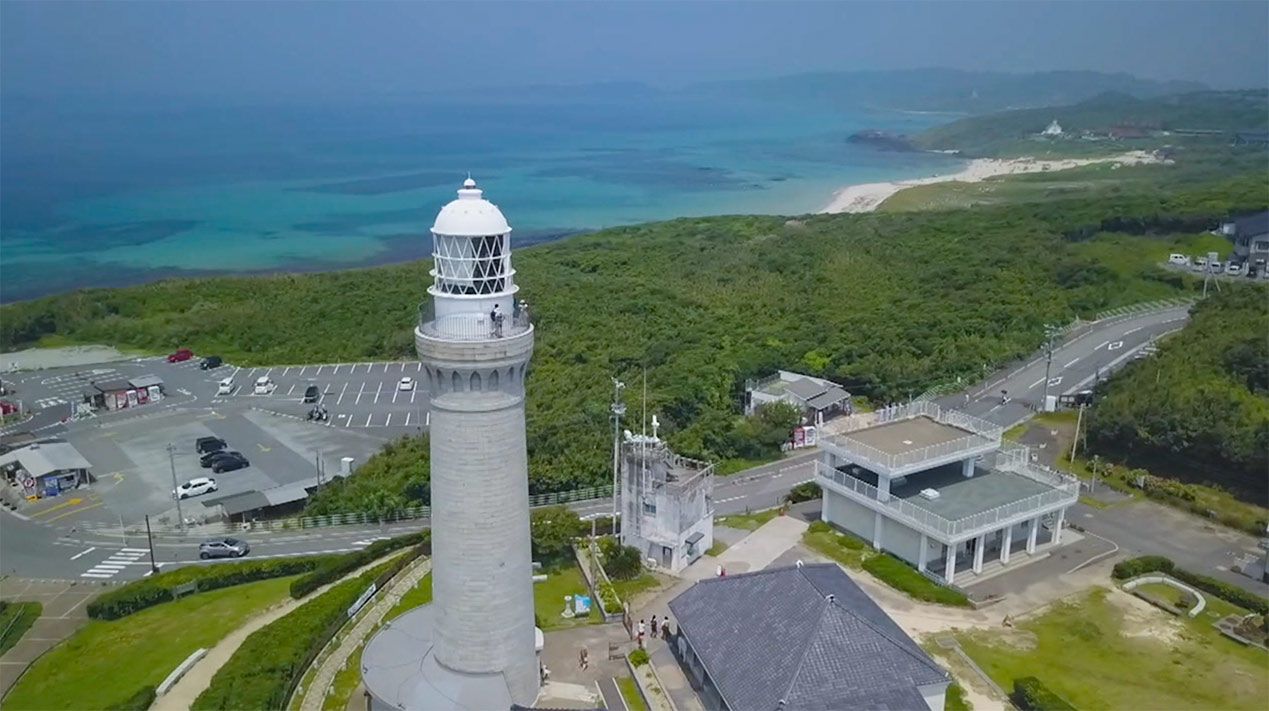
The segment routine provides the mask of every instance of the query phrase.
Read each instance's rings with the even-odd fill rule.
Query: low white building
[[[1013,553],[1033,555],[1047,547],[1060,545],[1066,509],[1078,500],[1079,486],[1076,478],[1032,463],[1028,447],[1001,440],[1001,427],[961,412],[943,409],[934,403],[919,402],[854,417],[841,434],[819,438],[822,459],[817,463],[816,481],[824,488],[822,519],[854,534],[950,585],[961,572],[981,573],[988,555],[1007,566]]]
[[[1063,130],[1055,118],[1042,132],[1041,135],[1047,137],[1055,137],[1063,135]]]
[[[837,384],[821,378],[781,370],[775,374],[759,380],[746,381],[745,404],[745,414],[752,415],[758,406],[774,402],[786,402],[801,410],[806,422],[817,424],[838,415],[851,413],[851,395]]]
[[[646,560],[661,568],[676,572],[698,559],[713,545],[713,511],[712,500],[713,464],[679,456],[671,451],[666,443],[655,436],[634,435],[627,431],[621,447],[621,543],[638,549]]]

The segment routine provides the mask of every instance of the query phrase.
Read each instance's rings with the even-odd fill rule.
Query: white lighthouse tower
[[[431,302],[422,304],[414,337],[430,394],[432,575],[433,603],[405,614],[380,632],[365,649],[362,674],[375,709],[508,709],[513,704],[531,706],[537,699],[540,683],[533,601],[524,402],[525,371],[533,349],[534,333],[524,302],[518,301],[511,260],[510,227],[499,209],[485,199],[469,177],[455,199],[440,210],[432,230],[434,241]]]

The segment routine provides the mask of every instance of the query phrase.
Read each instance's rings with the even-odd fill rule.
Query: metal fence
[[[250,531],[274,532],[351,525],[366,525],[391,524],[413,521],[427,522],[430,518],[430,506],[412,506],[382,515],[370,512],[354,512],[316,516],[307,516],[240,523],[231,523],[214,516],[186,522],[186,531],[200,535],[214,535]],[[606,485],[530,496],[530,507],[541,507],[588,501],[610,500],[613,486]],[[145,536],[145,523],[139,522],[123,525],[110,522],[87,521],[77,524],[77,529],[87,532],[121,532],[126,535]],[[170,533],[179,531],[180,527],[176,521],[165,516],[150,520],[151,531],[158,533]]]
[[[1159,300],[1126,306],[1099,312],[1096,317],[1097,321],[1129,315],[1135,315],[1153,311],[1161,311],[1191,306],[1198,302],[1201,297],[1178,297],[1178,298]]]
[[[955,520],[950,520],[907,500],[891,496],[887,501],[881,501],[876,487],[846,473],[816,461],[816,475],[854,494],[851,498],[862,501],[871,508],[884,508],[888,514],[929,535],[945,540],[1003,523],[1020,515],[1031,513],[1064,502],[1073,504],[1078,497],[1078,483],[1074,478],[1054,472],[1059,481],[1056,486],[1047,482],[1048,472],[1028,472],[1029,465],[1019,467],[1025,471],[1014,472],[1052,486],[1050,490],[976,514]]]
[[[429,300],[419,304],[419,327],[424,335],[440,339],[461,341],[511,337],[522,334],[531,328],[530,314],[528,310],[519,310],[511,314],[501,315],[497,321],[487,312],[455,314],[437,317],[434,311],[433,301]]]
[[[851,458],[875,470],[888,472],[907,466],[999,443],[1003,427],[962,412],[943,408],[929,401],[916,401],[905,405],[898,405],[876,411],[868,418],[857,418],[846,423],[842,433],[824,438],[824,442],[841,450]],[[967,435],[953,440],[923,447],[900,453],[888,453],[850,437],[850,432],[923,416],[936,422],[969,431]]]

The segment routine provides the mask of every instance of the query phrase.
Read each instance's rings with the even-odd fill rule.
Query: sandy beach
[[[840,213],[858,213],[874,211],[884,200],[906,188],[950,181],[979,182],[993,177],[1025,173],[1061,171],[1093,164],[1110,163],[1121,165],[1137,165],[1163,162],[1154,153],[1145,151],[1132,151],[1109,157],[1085,159],[1039,160],[1032,157],[1024,157],[1013,159],[973,159],[964,170],[957,173],[910,180],[852,185],[837,191],[828,205],[819,211],[823,214]]]

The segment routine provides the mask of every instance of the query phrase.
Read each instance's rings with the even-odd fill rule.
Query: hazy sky
[[[511,3],[265,2],[22,2],[0,1],[0,87],[7,91],[231,95],[414,91],[460,87],[635,80],[668,87],[708,79],[757,77],[812,71],[943,67],[1016,71],[1074,69],[1122,71],[1149,78],[1198,80],[1219,87],[1265,86],[1269,81],[1269,2],[1196,2],[822,3],[766,2]]]

